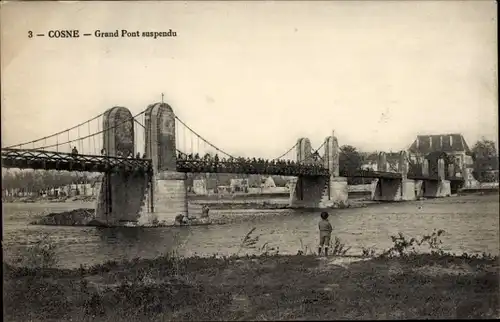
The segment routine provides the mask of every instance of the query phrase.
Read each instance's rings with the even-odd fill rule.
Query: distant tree
[[[31,192],[35,193],[48,190],[48,189],[61,187],[69,184],[82,183],[89,183],[90,179],[89,175],[85,173],[79,173],[52,171],[42,171],[24,170],[22,171],[8,171],[2,172],[2,188],[11,192],[15,189],[26,192]]]
[[[347,175],[361,169],[363,163],[363,159],[361,154],[357,150],[355,147],[349,145],[345,145],[340,147],[339,160],[339,170],[341,175]],[[356,178],[348,177],[348,184],[360,184],[363,180],[360,178]]]
[[[498,170],[498,163],[499,163],[497,150],[493,141],[483,138],[475,143],[472,149],[473,157],[473,174],[476,179],[481,182],[491,182],[495,180],[495,176],[490,172],[493,170]]]

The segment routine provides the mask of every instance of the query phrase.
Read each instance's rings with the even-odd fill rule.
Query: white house
[[[204,179],[196,179],[194,180],[193,181],[193,192],[198,195],[205,195],[208,193],[206,185],[206,180]]]
[[[275,182],[273,178],[274,177],[268,176],[261,185],[262,188],[275,188],[276,186]]]

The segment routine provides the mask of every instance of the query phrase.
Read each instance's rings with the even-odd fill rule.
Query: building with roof
[[[469,180],[474,180],[471,177],[473,161],[471,151],[463,136],[460,134],[439,134],[437,135],[418,135],[409,148],[409,159],[414,162],[421,163],[425,157],[432,153],[440,152],[444,152],[448,155],[454,157],[457,172],[456,174],[465,178],[469,178]]]

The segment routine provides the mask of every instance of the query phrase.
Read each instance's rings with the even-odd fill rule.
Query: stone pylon
[[[108,109],[103,116],[103,147],[104,151],[107,156],[118,156],[120,155],[125,157],[134,152],[134,123],[132,113],[127,108],[119,106]]]
[[[113,226],[121,225],[125,223],[136,222],[140,210],[143,197],[147,184],[147,179],[144,173],[134,172],[129,173],[106,173],[103,177],[97,199],[96,204],[95,219],[100,223]],[[108,156],[113,157],[128,157],[134,153],[134,122],[132,114],[126,107],[114,107],[104,112],[103,123],[103,153]]]
[[[325,147],[322,164],[325,168],[329,169],[330,177],[309,177],[305,176],[297,178],[291,182],[290,200],[290,206],[294,207],[315,208],[328,208],[337,205],[347,203],[347,179],[339,176],[339,148],[336,136],[330,136],[325,139],[324,145]],[[297,143],[297,162],[306,164],[313,162],[311,156],[311,147],[309,139],[305,138],[300,138]]]
[[[408,154],[405,150],[401,151],[399,155],[398,170],[401,173],[403,180],[406,180],[408,175],[409,167]]]
[[[175,115],[172,108],[167,103],[157,103],[148,106],[145,113],[145,120],[146,134],[145,136],[146,158],[151,159],[153,166],[153,176],[139,220],[140,225],[169,224],[173,224],[176,216],[180,214],[184,215],[188,213],[186,174],[182,173],[176,171],[176,160],[177,156],[175,130]]]
[[[325,139],[325,156],[328,160],[328,169],[330,174],[329,181],[329,200],[332,202],[333,206],[343,206],[347,205],[348,199],[348,189],[347,178],[339,176],[340,172],[340,153],[338,139],[333,134]]]
[[[385,152],[381,152],[378,154],[377,167],[377,171],[386,172],[388,171],[388,166],[386,154]]]
[[[306,164],[311,163],[313,159],[312,156],[312,149],[310,141],[308,138],[299,138],[297,142],[296,153],[297,151],[297,162],[300,163]]]
[[[401,200],[405,201],[414,200],[416,199],[416,188],[415,190],[416,185],[414,180],[409,180],[408,177],[409,166],[408,153],[404,150],[400,152],[399,156],[398,169],[401,175]]]

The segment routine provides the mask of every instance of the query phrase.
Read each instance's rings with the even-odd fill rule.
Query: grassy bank
[[[4,318],[9,321],[48,321],[59,320],[90,321],[242,320],[321,319],[394,319],[429,318],[495,318],[499,312],[499,274],[498,257],[469,255],[455,256],[445,254],[439,249],[441,230],[420,238],[409,238],[400,234],[392,237],[394,246],[377,256],[367,248],[358,258],[344,257],[346,247],[336,237],[330,249],[335,255],[327,258],[317,256],[306,249],[300,250],[296,256],[281,256],[276,249],[266,244],[259,245],[259,236],[253,236],[253,228],[242,240],[240,249],[256,247],[263,251],[261,256],[218,258],[164,256],[153,259],[139,259],[122,263],[112,262],[73,270],[50,268],[56,261],[51,245],[34,248],[19,266],[4,264]],[[413,251],[413,246],[429,244],[432,254],[418,254]]]
[[[498,315],[498,269],[496,261],[427,255],[417,255],[400,258],[379,258],[342,265],[336,264],[334,260],[325,260],[308,254],[308,256],[271,256],[221,259],[213,258],[197,258],[177,259],[169,257],[123,263],[113,263],[80,270],[38,270],[18,269],[4,265],[4,317],[9,321],[43,320],[60,319],[78,321],[91,320],[116,321],[213,320],[343,319],[471,318],[492,318]]]

